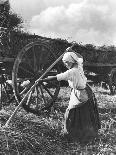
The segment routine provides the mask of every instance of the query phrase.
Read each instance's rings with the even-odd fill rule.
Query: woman
[[[80,54],[76,53],[70,48],[68,48],[66,53],[64,54],[63,59],[62,58],[64,64],[68,69],[66,72],[58,74],[58,75],[50,77],[46,79],[41,80],[44,81],[56,79],[59,81],[64,80],[68,81],[69,85],[72,89],[70,97],[70,99],[68,107],[66,110],[65,114],[64,131],[71,139],[76,140],[83,141],[87,141],[96,137],[98,133],[98,129],[100,128],[99,113],[98,115],[97,104],[96,99],[91,89],[87,83],[87,79],[84,74],[83,67],[83,58]]]

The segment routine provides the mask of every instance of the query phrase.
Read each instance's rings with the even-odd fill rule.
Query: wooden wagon
[[[18,104],[24,96],[29,90],[32,87],[36,80],[40,78],[45,72],[50,65],[64,53],[65,49],[69,46],[71,46],[71,43],[66,42],[68,41],[63,41],[59,39],[40,38],[34,41],[33,41],[22,48],[15,57],[6,57],[0,56],[1,67],[1,88],[4,87],[4,89],[7,95],[8,101],[5,102],[9,103],[14,99],[16,99],[17,103]],[[38,83],[26,98],[26,99],[23,103],[23,107],[26,111],[31,112],[35,114],[39,114],[43,111],[50,108],[53,104],[57,98],[61,85],[61,83],[57,81],[50,81],[48,82]],[[113,93],[115,92],[116,82],[116,64],[104,63],[95,63],[85,60],[84,63],[84,69],[88,78],[88,79],[92,79],[98,81],[103,81],[109,84],[110,89],[112,94]],[[60,73],[66,70],[61,60],[56,64],[54,65],[50,71],[46,73],[44,77],[46,77]],[[74,48],[75,52],[76,50],[82,54],[84,58],[86,58],[84,54],[78,49],[79,45],[77,44]],[[9,79],[12,80],[12,89],[10,84],[9,83]],[[96,73],[93,77],[91,73]],[[1,96],[2,98],[2,93]]]

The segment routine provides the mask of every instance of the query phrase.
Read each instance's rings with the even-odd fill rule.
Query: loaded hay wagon
[[[1,71],[1,92],[3,93],[4,89],[9,100],[5,102],[9,103],[15,98],[18,104],[21,100],[23,108],[27,111],[35,114],[39,114],[43,111],[49,109],[53,104],[57,98],[61,85],[61,83],[57,81],[52,81],[40,83],[38,79],[43,78],[60,73],[66,70],[61,60],[61,56],[62,56],[66,48],[72,45],[72,44],[65,40],[57,39],[43,38],[41,37],[35,38],[30,41],[26,41],[24,47],[20,46],[20,42],[24,45],[24,40],[19,37],[19,43],[16,39],[10,43],[15,43],[16,48],[12,47],[9,55],[5,56],[1,55],[0,57],[1,67],[0,65]],[[91,47],[83,46],[76,43],[73,48],[75,51],[80,53],[84,58],[84,69],[88,78],[99,81],[104,81],[109,84],[111,93],[115,93],[116,81],[116,63],[111,63],[111,60],[115,60],[116,56],[116,52],[106,54],[98,50],[94,51]],[[13,80],[12,81],[13,90],[9,83],[9,79]],[[93,72],[96,75],[92,76]],[[12,51],[14,52],[12,57]],[[110,62],[107,61],[110,60]],[[2,93],[1,96],[2,99]]]

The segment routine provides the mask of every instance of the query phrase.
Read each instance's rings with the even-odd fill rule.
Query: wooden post
[[[65,52],[67,52],[66,50],[53,64],[49,67],[48,68],[42,75],[39,79],[36,80],[34,84],[26,94],[21,101],[14,111],[13,113],[7,121],[5,125],[4,126],[4,127],[8,127],[8,126],[10,122],[13,118],[18,110],[22,105],[22,104],[25,100],[26,98],[30,93],[36,86],[38,83],[45,75],[47,73],[51,70],[58,61],[60,61],[63,56]],[[76,44],[74,44],[69,48],[71,48]]]

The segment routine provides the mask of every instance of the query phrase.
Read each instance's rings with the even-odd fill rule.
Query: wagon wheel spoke
[[[34,67],[34,71],[35,73],[38,69],[37,65],[37,61],[36,54],[34,50],[34,45],[33,48],[33,59]]]
[[[43,87],[51,97],[52,99],[54,97],[47,87],[43,84],[42,85]]]
[[[41,70],[42,72],[43,68],[44,63],[42,59],[43,59],[42,52],[42,51],[41,52],[38,57],[38,70],[40,71]],[[41,50],[43,50],[41,49],[39,49]]]
[[[30,101],[33,91],[31,91],[28,96],[27,100],[26,105],[30,106],[31,102]]]
[[[24,97],[24,96],[29,90],[37,79],[41,78],[40,77],[45,71],[56,59],[56,57],[53,52],[52,52],[49,44],[45,42],[42,42],[36,41],[25,46],[19,53],[16,59],[14,64],[12,74],[13,87],[15,95],[15,96],[20,102],[20,99]],[[59,82],[57,83],[48,82],[47,85],[43,83],[39,83],[35,86],[34,91],[31,91],[28,96],[26,102],[23,103],[23,106],[25,110],[32,113],[37,114],[45,107],[51,106],[56,99],[58,95],[60,88]],[[46,77],[50,75],[54,75],[60,72],[60,68],[56,67],[55,71],[51,69],[51,71],[44,76]],[[28,81],[30,82],[25,86],[22,85],[27,82]],[[22,80],[19,85],[19,83],[18,79]],[[22,88],[20,92],[19,86]]]
[[[46,100],[44,94],[42,87],[41,85],[40,88],[41,95],[45,104],[46,104]]]
[[[36,95],[35,101],[36,105],[36,109],[38,109],[39,99],[38,97],[40,93],[39,94],[38,86],[35,87]]]
[[[26,54],[25,56],[24,63],[28,65],[29,65],[30,69],[34,70],[33,69],[33,67],[30,61],[30,60]]]

